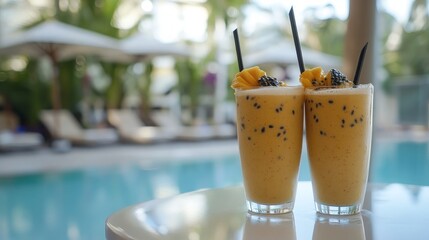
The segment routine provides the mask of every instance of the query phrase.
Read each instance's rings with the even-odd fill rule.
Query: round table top
[[[246,210],[244,190],[242,186],[238,186],[219,189],[208,189],[182,194],[172,197],[139,204],[121,210],[111,215],[106,221],[106,236],[107,240],[128,239],[188,239],[192,240],[231,239],[247,240],[252,239],[346,239],[411,239],[416,240],[429,238],[429,187],[397,184],[381,185],[368,184],[363,211],[358,215],[338,217],[317,214],[314,209],[312,189],[311,182],[299,182],[294,211],[288,214],[272,215],[249,214]]]

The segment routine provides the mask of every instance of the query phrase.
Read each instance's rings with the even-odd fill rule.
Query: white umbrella
[[[0,55],[26,55],[30,57],[38,57],[44,55],[55,57],[55,61],[69,59],[81,54],[84,55],[94,55],[106,59],[118,61],[129,61],[129,56],[123,53],[118,47],[118,40],[101,34],[63,23],[53,20],[42,23],[22,32],[20,32],[7,38],[0,47]]]
[[[286,65],[297,64],[298,62],[293,41],[285,40],[274,46],[269,46],[263,50],[257,51],[253,53],[245,55],[243,59],[244,63],[247,67],[264,64],[273,64]],[[308,48],[302,46],[302,52],[305,65],[316,66],[323,66],[323,68],[337,68],[341,67],[341,58]]]
[[[56,21],[46,21],[27,30],[18,33],[6,39],[0,47],[0,56],[5,55],[25,55],[31,57],[47,56],[50,60],[54,70],[52,79],[53,85],[51,95],[54,110],[59,110],[61,107],[58,79],[58,61],[71,58],[77,55],[93,55],[98,56],[104,59],[111,59],[115,61],[131,61],[128,56],[118,49],[118,43],[115,39],[90,31],[70,25]]]
[[[165,43],[158,40],[152,37],[147,36],[142,33],[138,33],[128,38],[124,39],[120,41],[119,48],[124,52],[137,58],[143,58],[163,55],[180,56],[190,56],[190,50],[184,45],[177,43]]]

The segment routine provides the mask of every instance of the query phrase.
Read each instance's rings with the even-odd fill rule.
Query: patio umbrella
[[[145,58],[150,57],[166,55],[177,56],[183,56],[185,57],[190,56],[190,50],[184,45],[177,43],[165,43],[158,40],[152,37],[150,37],[142,33],[138,33],[130,37],[121,40],[119,44],[119,48],[125,53],[129,55],[133,55],[136,60]]]
[[[78,55],[93,55],[98,56],[104,59],[113,59],[116,61],[130,61],[129,57],[118,49],[118,43],[115,39],[90,31],[53,20],[42,23],[8,38],[3,43],[0,47],[0,56],[5,55],[25,55],[31,57],[47,56],[50,60],[53,67],[53,73],[51,98],[54,110],[59,110],[61,107],[58,78],[58,61],[68,59]]]
[[[247,66],[251,66],[263,64],[275,64],[284,65],[297,64],[297,58],[293,42],[288,40],[284,40],[278,44],[250,54],[244,55],[244,62]],[[302,46],[302,52],[305,64],[313,66],[322,66],[325,68],[337,68],[341,66],[341,58],[308,48]]]

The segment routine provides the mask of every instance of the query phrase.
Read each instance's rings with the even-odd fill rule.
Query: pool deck
[[[231,154],[238,153],[238,147],[236,139],[229,139],[227,140],[215,140],[195,142],[169,142],[146,145],[124,144],[120,143],[118,144],[90,147],[72,147],[68,152],[59,153],[48,147],[44,147],[32,150],[0,153],[0,177],[12,176],[44,172],[51,172],[76,169],[88,167],[106,166],[127,163],[132,163],[144,165],[150,165],[155,163],[171,161],[173,155],[175,160],[185,161],[190,159],[195,160],[197,156],[209,156],[215,153]]]
[[[143,165],[149,165],[160,162],[196,160],[198,156],[209,156],[220,153],[225,154],[238,154],[238,145],[236,139],[227,139],[225,140],[187,141],[177,141],[153,144],[127,144],[121,143],[103,146],[81,147],[72,147],[69,151],[61,153],[47,146],[42,148],[24,151],[0,152],[0,177],[12,176],[44,172],[51,172],[78,169],[88,167],[96,167],[127,163],[133,163]],[[374,137],[375,141],[396,141],[399,139],[404,141],[429,142],[429,131],[422,131],[422,129],[400,130],[385,129],[374,131]]]

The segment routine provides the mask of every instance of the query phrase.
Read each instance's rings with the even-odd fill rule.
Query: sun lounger
[[[18,122],[17,117],[12,113],[0,113],[0,151],[4,151],[26,149],[30,149],[39,147],[43,145],[43,139],[42,135],[38,133],[22,132],[15,132],[16,126],[17,128]]]
[[[175,139],[175,133],[161,127],[155,126],[146,126],[140,119],[135,111],[131,109],[112,109],[108,111],[108,119],[111,124],[116,127],[119,133],[120,137],[124,140],[129,142],[140,143],[148,143],[165,141]]]
[[[109,128],[105,128],[83,129],[74,117],[69,111],[65,110],[60,110],[56,111],[50,110],[44,110],[41,114],[40,118],[43,123],[55,139],[62,139],[69,140],[72,144],[79,145],[91,145],[110,144],[118,141],[118,135],[116,130]]]
[[[231,125],[225,124],[210,124],[188,125],[183,125],[178,117],[173,113],[169,111],[165,111],[161,110],[154,113],[152,117],[156,123],[163,127],[167,129],[171,129],[176,134],[179,139],[184,140],[199,140],[221,138],[231,137],[235,136],[236,132],[235,128]]]

